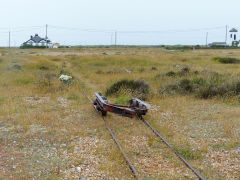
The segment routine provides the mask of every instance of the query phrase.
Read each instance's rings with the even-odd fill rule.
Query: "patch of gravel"
[[[1,176],[4,176],[6,172],[5,168],[7,165],[7,159],[5,150],[1,147],[1,144],[0,146],[0,176],[1,174],[0,178],[1,180]]]
[[[30,126],[28,133],[31,134],[38,134],[47,133],[47,129],[44,127],[40,125],[34,124]]]
[[[240,147],[237,147],[239,148],[228,151],[221,149],[223,150],[214,151],[216,150],[210,150],[206,155],[206,157],[204,161],[205,164],[210,165],[218,171],[218,173],[226,177],[226,179],[239,179],[240,177]]]
[[[104,140],[96,138],[97,137],[81,137],[73,144],[74,146],[74,150],[71,156],[79,159],[82,161],[77,165],[72,165],[72,167],[64,172],[65,176],[65,178],[69,179],[79,179],[79,177],[89,178],[100,179],[104,177],[105,175],[101,172],[99,170],[99,164],[103,162],[104,162],[103,156],[100,154],[96,155],[96,151],[97,147],[104,144]]]
[[[159,112],[161,109],[161,107],[150,103],[148,101],[147,104],[149,104],[151,106],[149,110],[150,113],[155,112]]]
[[[161,114],[163,119],[165,120],[174,119],[172,118],[176,117],[177,113],[169,111],[165,111],[167,112],[162,112]]]
[[[60,106],[64,107],[65,108],[69,106],[71,104],[69,100],[63,97],[58,97],[57,100]]]

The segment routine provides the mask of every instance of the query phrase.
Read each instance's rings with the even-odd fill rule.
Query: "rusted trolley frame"
[[[96,97],[96,98],[93,103],[96,110],[101,112],[103,116],[106,116],[108,111],[116,114],[118,115],[125,116],[130,118],[134,118],[135,116],[139,116],[146,115],[150,106],[144,102],[136,98],[134,98],[130,100],[130,104],[129,106],[125,105],[113,104],[108,103],[108,100],[100,93],[95,93]]]

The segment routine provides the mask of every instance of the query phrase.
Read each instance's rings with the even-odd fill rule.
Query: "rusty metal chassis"
[[[106,116],[108,111],[116,114],[119,115],[127,117],[132,118],[136,116],[140,116],[145,115],[150,107],[149,105],[142,101],[136,98],[131,99],[130,101],[130,105],[124,105],[114,104],[108,103],[108,100],[100,93],[95,93],[96,97],[96,98],[93,103],[96,110],[102,113],[103,116]]]

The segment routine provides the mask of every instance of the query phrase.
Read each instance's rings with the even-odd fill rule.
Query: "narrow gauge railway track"
[[[131,162],[126,154],[123,149],[121,145],[116,137],[113,132],[108,125],[103,115],[102,118],[104,122],[106,128],[109,132],[114,141],[117,145],[123,156],[124,156],[125,160],[133,174],[135,178],[139,180],[141,179],[137,172],[135,167],[133,166],[132,162]],[[83,93],[92,104],[95,102],[93,101],[92,101],[90,97],[84,92],[86,91],[83,91]]]
[[[119,106],[112,104],[108,104],[107,99],[104,98],[101,94],[97,93],[96,94],[97,98],[102,98],[104,99],[99,99],[104,102],[108,105],[111,105],[108,107],[107,105],[108,112],[109,111],[119,114],[123,114],[125,116],[130,117],[134,117],[134,115],[139,119],[148,127],[152,130],[154,134],[164,142],[176,155],[198,178],[200,180],[205,180],[205,178],[196,170],[174,149],[172,145],[165,140],[156,129],[152,127],[150,123],[141,116],[146,114],[145,110],[144,112],[140,111],[139,112],[135,114],[128,109],[129,110],[125,110],[123,109],[127,107],[131,107],[132,106],[127,106],[117,105]],[[102,109],[103,107],[99,109],[100,108],[96,106],[96,100],[94,101],[92,101],[90,97],[83,91],[84,95],[87,97],[90,102],[94,104],[96,110],[97,110],[100,112],[102,112],[102,117],[105,124],[106,129],[108,130],[114,141],[117,145],[119,149],[124,157],[135,178],[139,180],[141,179],[136,169],[131,162],[124,151],[121,145],[117,139],[113,132],[108,125],[105,119],[103,118],[105,117],[107,112]],[[111,106],[118,108],[120,108],[116,110],[112,109]],[[135,103],[136,105],[136,101],[134,100],[139,100],[137,99],[133,99],[133,104]],[[143,102],[143,105],[147,105],[145,104]],[[138,111],[135,108],[136,112]],[[139,101],[141,102],[138,103],[142,103],[140,100]],[[138,106],[142,106],[140,105],[138,104]],[[110,107],[110,109],[108,109],[109,107]],[[122,108],[122,112],[121,110]]]

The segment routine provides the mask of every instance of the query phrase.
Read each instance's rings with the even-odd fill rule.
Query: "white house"
[[[236,28],[232,28],[231,30],[230,28],[229,35],[229,46],[236,46],[240,47],[240,41],[239,37],[240,37],[238,34],[238,30]]]
[[[46,37],[47,38],[42,38],[37,34],[34,35],[36,36],[31,36],[29,40],[23,43],[23,45],[39,46],[43,46],[52,47],[52,42]]]

